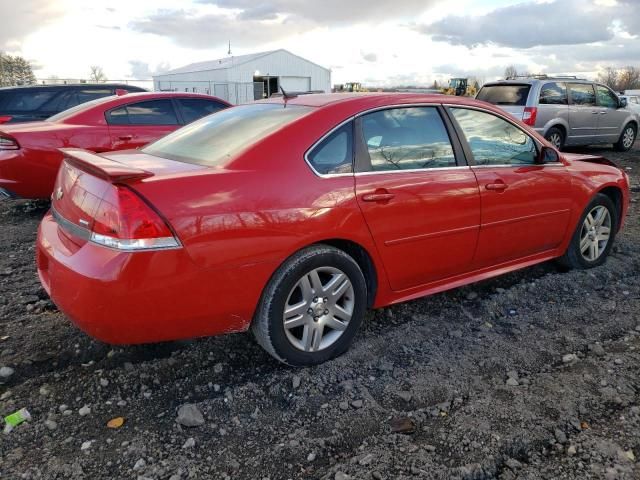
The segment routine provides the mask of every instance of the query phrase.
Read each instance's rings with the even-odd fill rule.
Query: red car
[[[133,93],[120,96],[113,96],[84,103],[53,116],[46,121],[0,125],[0,197],[50,198],[56,176],[63,158],[60,148],[76,147],[98,152],[137,148],[155,140],[190,122],[230,106],[227,102],[211,96],[183,93]]]
[[[629,201],[628,176],[602,157],[560,153],[530,128],[491,105],[466,98],[435,95],[391,94],[342,94],[273,99],[218,112],[181,129],[140,150],[99,155],[69,148],[57,178],[51,210],[39,225],[37,261],[40,280],[58,307],[80,328],[102,341],[119,344],[141,343],[252,330],[259,343],[276,358],[291,365],[315,365],[346,351],[367,309],[402,302],[556,258],[573,268],[590,268],[603,263],[625,218]]]

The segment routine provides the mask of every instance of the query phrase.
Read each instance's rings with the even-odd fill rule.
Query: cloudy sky
[[[576,73],[592,76],[605,66],[640,65],[640,0],[530,0],[516,1],[494,0],[266,0],[22,0],[18,1],[0,0],[0,50],[24,56],[37,66],[36,77],[82,78],[88,76],[89,65],[101,65],[110,79],[149,78],[153,73],[187,64],[226,56],[229,40],[234,55],[284,48],[332,69],[332,82],[360,81],[368,85],[429,84],[435,79],[444,80],[451,76],[474,75],[485,81],[501,76],[506,66],[513,65],[520,71],[555,73]]]

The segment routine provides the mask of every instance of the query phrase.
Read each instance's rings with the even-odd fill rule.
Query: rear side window
[[[171,100],[153,100],[151,101],[141,102],[129,104],[112,110],[107,113],[106,117],[109,124],[114,125],[178,125],[177,117],[174,109]]]
[[[436,107],[412,107],[410,108],[398,108],[373,112],[362,117],[362,129],[364,140],[367,146],[373,171],[390,171],[437,168],[456,166],[455,155],[446,129],[438,111]]]
[[[25,89],[25,90],[9,92],[5,93],[0,99],[0,109],[4,111],[28,112],[37,110],[43,106],[55,96],[57,91],[34,89]]]
[[[208,100],[196,98],[188,98],[186,99],[178,99],[177,101],[181,109],[183,118],[185,123],[190,123],[203,117],[216,112],[227,107],[220,103]]]
[[[310,152],[307,157],[308,161],[319,174],[327,174],[351,173],[353,160],[353,123],[349,122],[333,132]]]
[[[530,89],[530,85],[517,85],[505,84],[503,85],[491,85],[483,86],[476,98],[483,101],[496,105],[526,106],[526,104]]]
[[[542,87],[539,99],[539,104],[544,105],[568,105],[568,98],[566,86],[564,83],[558,83],[554,82],[544,84]]]
[[[532,138],[514,125],[494,115],[484,112],[469,109],[451,108],[451,111],[463,132],[472,152],[476,165],[526,165],[535,163],[537,155],[537,148]]]
[[[295,105],[269,104],[249,104],[223,110],[214,115],[207,116],[180,129],[145,147],[142,151],[151,155],[189,163],[213,167],[223,165],[234,156],[275,132],[312,111],[311,107]]]
[[[569,88],[571,97],[571,101],[573,105],[584,106],[596,106],[596,98],[594,89],[593,85],[589,84],[569,84]]]
[[[599,105],[608,108],[617,109],[619,104],[618,97],[606,87],[598,85],[596,87],[598,102]]]

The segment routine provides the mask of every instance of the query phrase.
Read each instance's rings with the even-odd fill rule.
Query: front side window
[[[408,108],[398,108],[373,112],[362,117],[362,133],[368,150],[372,171],[392,171],[449,167],[456,166],[455,156],[449,137],[442,119],[436,107],[412,107]]]
[[[544,105],[544,104],[557,105],[568,105],[568,99],[566,85],[562,83],[553,82],[544,84],[541,90],[539,100],[539,104]]]
[[[571,100],[573,105],[584,106],[596,106],[596,98],[594,89],[592,84],[569,84],[569,88],[571,96]]]
[[[608,108],[617,109],[619,104],[617,96],[607,88],[598,84],[596,87],[597,96],[599,105]]]
[[[178,130],[145,147],[142,151],[151,155],[183,162],[213,167],[224,165],[242,151],[292,122],[311,112],[314,108],[296,105],[268,104],[248,104],[224,110],[196,121]]]
[[[353,160],[353,123],[349,122],[332,133],[311,151],[307,157],[308,161],[319,174],[327,174],[351,173]]]
[[[129,104],[115,109],[107,113],[107,122],[112,125],[121,125],[125,124],[136,125],[176,125],[179,123],[171,101],[169,100],[154,100],[150,101]]]
[[[519,128],[507,121],[492,114],[475,110],[459,108],[450,109],[463,132],[472,152],[476,165],[528,165],[536,163],[537,153],[536,145],[532,138]]]

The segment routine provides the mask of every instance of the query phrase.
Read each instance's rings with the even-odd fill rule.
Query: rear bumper
[[[46,199],[50,198],[58,169],[61,161],[61,155],[57,152],[42,152],[38,154],[30,154],[22,150],[12,150],[0,151],[0,188],[9,192],[15,197],[38,199]]]
[[[112,250],[89,242],[79,245],[72,243],[49,212],[41,222],[37,242],[37,267],[41,282],[53,301],[81,330],[102,341],[114,344],[148,343],[243,331],[247,330],[264,283],[247,280],[255,276],[269,275],[272,267],[264,264],[230,269],[204,270],[195,265],[184,249],[129,253]]]

